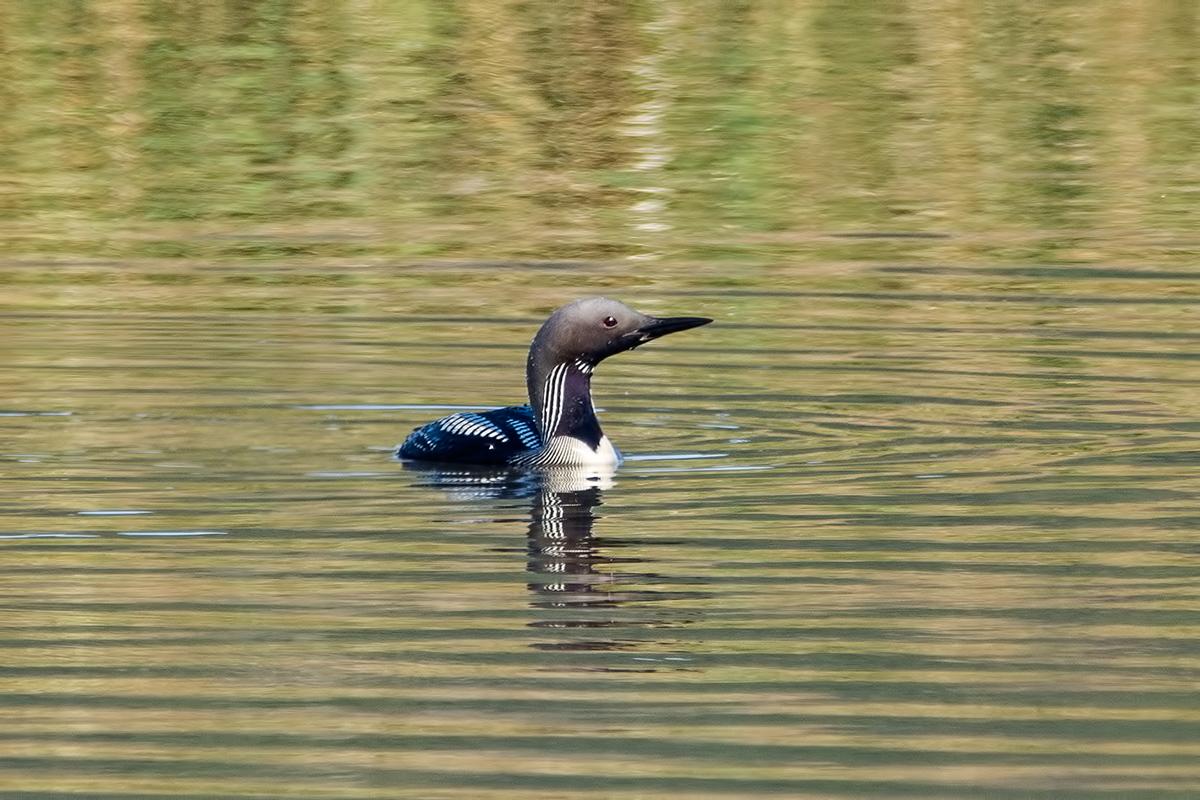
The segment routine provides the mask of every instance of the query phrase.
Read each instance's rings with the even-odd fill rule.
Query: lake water
[[[0,793],[6,797],[624,800],[715,798],[1198,798],[1200,793],[1200,15],[1190,3],[891,0],[782,3],[483,1],[378,3],[80,0],[70,3],[0,3],[0,609]],[[594,381],[605,430],[629,460],[607,479],[411,470],[389,456],[408,431],[453,409],[523,402],[525,348],[555,307],[591,295],[611,295],[651,314],[712,316],[716,321],[604,362]]]
[[[726,267],[693,264],[659,285],[638,287],[630,265],[460,263],[359,270],[373,301],[355,286],[313,286],[302,269],[228,267],[187,283],[135,264],[74,266],[72,310],[32,309],[4,317],[3,590],[0,784],[24,796],[405,797],[1193,797],[1200,784],[1199,596],[1196,276],[1148,268],[847,266],[765,267],[745,283],[713,289]],[[717,322],[606,361],[594,381],[605,427],[630,460],[604,485],[408,470],[388,456],[410,428],[454,408],[521,401],[524,350],[545,313],[577,293],[544,287],[562,282],[591,294],[628,281],[619,296],[650,312],[711,315]],[[469,310],[444,301],[446,281],[477,287]]]

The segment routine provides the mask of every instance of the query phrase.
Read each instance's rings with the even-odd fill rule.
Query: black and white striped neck
[[[580,359],[548,365],[540,364],[531,356],[527,379],[529,394],[539,430],[545,439],[558,435],[567,435],[578,438],[594,448],[602,435],[591,397],[591,378],[595,366]]]
[[[596,466],[616,466],[620,461],[620,454],[603,433],[594,406],[591,393],[591,377],[596,365],[582,358],[548,363],[531,350],[527,373],[527,380],[531,404],[543,445],[539,450],[519,458],[520,463],[542,466],[586,464]]]

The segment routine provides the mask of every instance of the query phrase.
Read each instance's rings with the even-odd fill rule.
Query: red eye
[[[610,315],[606,317],[603,321],[603,325],[607,328],[613,328],[618,324],[618,320],[614,317]]]

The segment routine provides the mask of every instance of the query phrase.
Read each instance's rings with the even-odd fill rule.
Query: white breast
[[[538,455],[538,464],[548,466],[568,465],[577,466],[616,467],[621,461],[621,455],[606,436],[602,436],[597,448],[593,450],[580,440],[569,436],[553,436],[547,445]]]

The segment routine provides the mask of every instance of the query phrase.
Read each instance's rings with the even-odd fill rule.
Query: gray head
[[[542,390],[541,379],[556,365],[566,363],[577,364],[586,374],[602,360],[617,353],[632,349],[661,336],[711,323],[712,319],[700,317],[676,317],[656,318],[641,313],[617,301],[600,297],[579,300],[562,307],[550,316],[534,338],[529,354],[527,376],[531,398],[536,408],[539,404]]]
[[[578,300],[555,311],[543,325],[533,341],[530,352],[531,366],[535,358],[548,365],[577,361],[593,366],[609,356],[633,348],[664,335],[710,323],[711,319],[699,317],[680,317],[656,318],[641,313],[620,302],[601,297]]]

